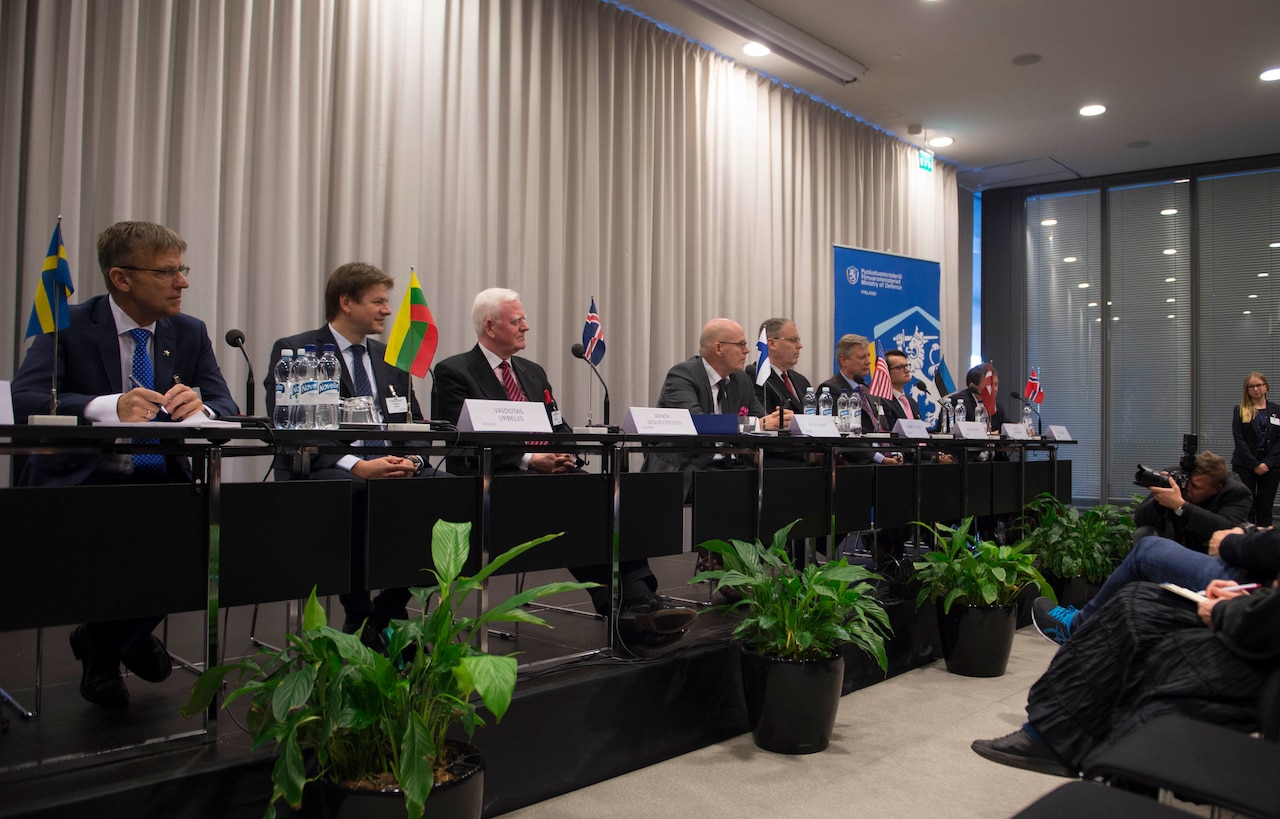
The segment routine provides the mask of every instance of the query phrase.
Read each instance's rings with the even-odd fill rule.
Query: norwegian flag
[[[584,357],[593,364],[598,365],[604,357],[606,348],[603,336],[602,324],[595,305],[594,297],[592,297],[589,311],[583,328],[582,343],[584,350]]]
[[[892,386],[887,363],[884,357],[876,352],[876,346],[873,342],[870,347],[874,363],[870,388],[870,394],[881,398],[893,400]]]
[[[1039,378],[1036,370],[1033,366],[1024,389],[1025,400],[1036,404],[1040,404],[1043,402],[1045,395],[1041,387]]]

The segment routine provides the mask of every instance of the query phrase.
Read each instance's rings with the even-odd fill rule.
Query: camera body
[[[1186,493],[1190,477],[1195,472],[1195,461],[1198,450],[1198,436],[1194,434],[1183,434],[1182,455],[1179,461],[1179,468],[1167,472],[1150,468],[1139,463],[1133,483],[1138,486],[1147,487],[1167,487],[1169,478],[1173,480],[1182,492]]]

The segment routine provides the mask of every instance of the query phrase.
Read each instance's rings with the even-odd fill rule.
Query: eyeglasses
[[[189,277],[191,268],[186,265],[173,268],[155,269],[117,265],[122,269],[134,271],[141,271],[150,272],[171,279],[180,274],[184,277]]]
[[[785,341],[794,344],[798,344],[801,342],[801,338],[797,336],[792,337],[771,337],[772,341],[773,340]]]
[[[1262,384],[1250,384],[1247,389],[1264,389],[1268,385]]]
[[[507,323],[514,327],[518,327],[523,324],[527,324],[528,320],[526,315],[522,315],[516,317],[503,320]]]
[[[910,364],[900,364],[902,365],[889,366],[888,368],[890,371],[899,370],[910,370]]]
[[[736,346],[744,350],[748,349],[748,343],[745,339],[740,341],[720,341],[716,343],[719,343],[729,345]]]

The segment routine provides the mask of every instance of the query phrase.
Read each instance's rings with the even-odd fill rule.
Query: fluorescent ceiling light
[[[1273,68],[1260,73],[1260,79],[1264,81],[1280,81],[1280,68]]]
[[[867,68],[859,62],[773,15],[744,0],[682,0],[685,4],[704,17],[740,35],[764,44],[777,54],[803,67],[843,84],[855,82],[867,73]]]
[[[746,55],[754,57],[762,57],[771,54],[771,50],[766,46],[757,42],[751,41],[744,44],[743,51]]]
[[[1082,107],[1079,111],[1080,115],[1088,117],[1098,116],[1106,112],[1106,107],[1099,104],[1092,104]]]

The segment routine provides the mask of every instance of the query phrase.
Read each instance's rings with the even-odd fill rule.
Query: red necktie
[[[792,396],[798,399],[798,395],[789,377],[788,373],[785,370],[782,374],[782,379],[785,386]]]
[[[520,386],[516,380],[509,364],[507,361],[502,361],[498,366],[501,376],[500,378],[510,401],[525,401],[526,398]]]

